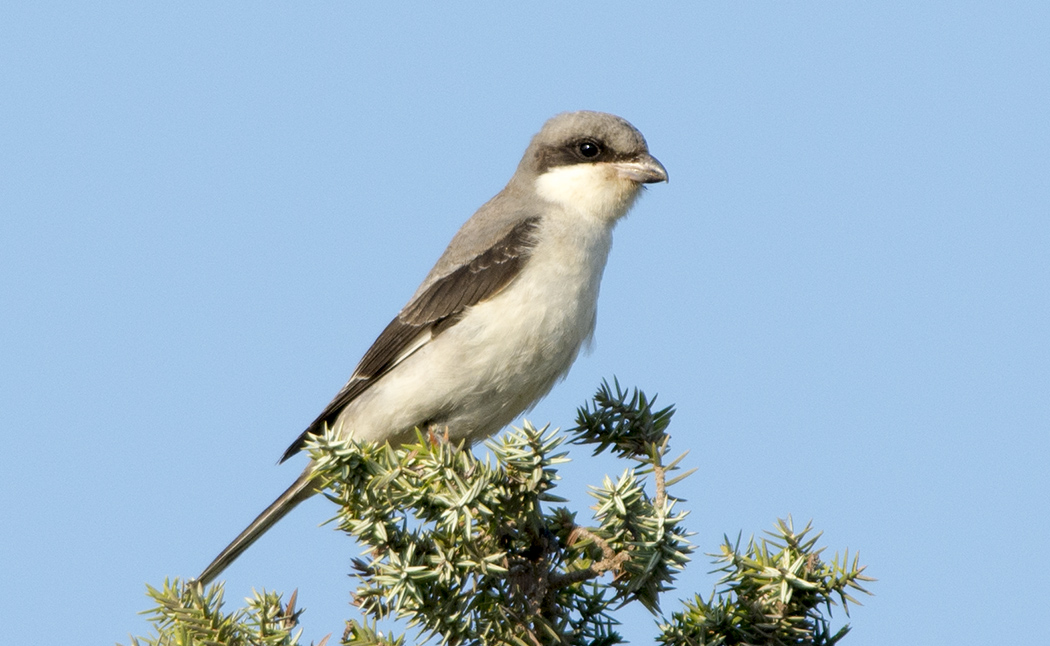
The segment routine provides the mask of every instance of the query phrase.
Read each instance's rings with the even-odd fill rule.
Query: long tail
[[[299,504],[317,492],[311,477],[312,468],[307,468],[292,485],[273,502],[212,561],[194,581],[204,585],[208,584],[225,569],[272,526],[286,515]]]

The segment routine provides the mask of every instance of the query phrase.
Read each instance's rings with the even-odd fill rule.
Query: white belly
[[[333,425],[338,434],[364,440],[410,441],[415,427],[447,428],[452,438],[480,439],[498,431],[541,398],[564,376],[594,329],[597,300],[601,276],[610,248],[613,222],[601,218],[587,221],[549,218],[542,223],[537,245],[523,270],[501,293],[467,310],[461,320],[412,354],[346,407]]]

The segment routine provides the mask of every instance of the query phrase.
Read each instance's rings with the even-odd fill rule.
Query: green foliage
[[[576,425],[570,432],[574,437],[573,442],[577,444],[598,444],[593,454],[597,455],[609,447],[620,457],[633,458],[648,454],[655,449],[664,447],[669,439],[666,430],[674,413],[674,407],[670,406],[657,411],[653,410],[656,398],[648,399],[642,391],[636,389],[630,394],[620,388],[618,381],[614,380],[614,386],[610,387],[608,382],[603,382],[593,399],[593,407],[589,404],[578,409]]]
[[[560,435],[524,425],[487,444],[494,460],[479,461],[470,451],[421,437],[416,445],[396,448],[320,438],[310,448],[331,499],[340,506],[338,526],[368,548],[369,558],[355,561],[359,583],[354,602],[374,621],[396,616],[445,643],[587,644],[620,642],[610,610],[613,605],[636,600],[655,611],[660,591],[667,589],[691,550],[680,524],[684,515],[672,512],[674,501],[661,494],[655,499],[645,493],[643,477],[630,468],[616,484],[609,481],[595,491],[598,527],[581,527],[567,508],[546,509],[547,504],[565,502],[551,493],[557,479],[555,467],[567,461]],[[649,471],[665,473],[663,445],[639,444],[639,451],[622,451]],[[352,623],[350,633],[359,644],[366,640],[365,632]],[[606,586],[597,581],[606,574],[612,575]]]
[[[659,612],[659,594],[671,588],[675,572],[683,568],[692,549],[679,525],[686,513],[675,514],[672,509],[676,501],[666,493],[666,488],[689,475],[691,471],[667,482],[666,474],[676,469],[684,454],[667,465],[664,460],[669,441],[666,429],[674,413],[672,406],[654,412],[655,397],[651,401],[638,389],[629,394],[616,383],[614,389],[604,382],[593,399],[593,407],[586,405],[578,410],[576,425],[569,433],[576,444],[596,444],[595,456],[608,448],[618,456],[635,462],[637,466],[625,471],[616,483],[606,476],[601,487],[592,487],[592,494],[598,501],[594,508],[599,527],[593,530],[622,561],[622,572],[612,582],[618,599],[637,600],[652,612]],[[651,499],[638,475],[654,474],[654,495]]]
[[[726,537],[719,554],[712,554],[724,575],[708,601],[697,595],[682,612],[674,613],[671,622],[662,626],[661,643],[671,646],[762,644],[772,646],[807,644],[829,646],[836,643],[849,632],[849,624],[832,634],[829,619],[835,596],[839,599],[848,615],[848,602],[860,603],[846,592],[849,588],[866,593],[860,582],[874,580],[864,575],[856,554],[851,564],[848,551],[841,560],[837,553],[829,564],[820,559],[823,548],[815,547],[821,533],[812,534],[811,524],[796,534],[790,519],[777,521],[776,530],[757,542],[752,537],[744,551]],[[821,607],[828,611],[828,618],[823,615]]]
[[[579,409],[576,427],[567,432],[573,443],[594,445],[596,453],[607,450],[630,463],[621,476],[592,489],[594,526],[583,526],[555,493],[557,467],[568,462],[563,435],[526,424],[486,444],[492,454],[481,461],[461,446],[420,434],[416,444],[396,448],[316,437],[308,446],[327,497],[338,504],[337,525],[367,549],[353,564],[358,583],[352,597],[365,619],[349,621],[341,643],[359,646],[402,646],[405,636],[380,634],[377,622],[397,617],[420,632],[416,641],[456,645],[610,645],[622,642],[613,611],[634,601],[659,614],[661,594],[670,589],[692,550],[670,489],[689,473],[669,477],[683,457],[666,461],[673,407],[654,409],[655,399],[604,383],[590,404]],[[731,644],[833,644],[847,633],[848,626],[833,635],[825,615],[835,601],[856,601],[845,592],[867,580],[855,559],[824,563],[809,526],[797,534],[782,521],[770,539],[750,542],[744,551],[726,541],[716,562],[725,575],[707,602],[698,596],[662,626],[661,642],[668,645]],[[284,608],[274,593],[256,595],[247,609],[223,615],[221,585],[204,591],[177,582],[149,592],[159,605],[151,612],[158,637],[138,642],[154,646],[212,644],[276,646],[297,644],[295,598]]]
[[[295,611],[295,593],[286,607],[281,604],[281,596],[273,592],[254,593],[246,608],[226,615],[223,611],[223,592],[221,586],[213,586],[205,592],[198,585],[186,584],[177,579],[165,582],[160,590],[148,585],[148,594],[158,605],[147,612],[157,631],[157,637],[131,639],[131,646],[208,646],[215,645],[238,646],[298,646],[301,630],[292,632],[298,625],[299,612]]]

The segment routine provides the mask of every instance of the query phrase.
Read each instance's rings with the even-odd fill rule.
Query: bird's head
[[[625,214],[645,184],[668,181],[667,170],[650,153],[643,135],[627,121],[615,115],[589,111],[561,113],[550,119],[533,138],[518,168],[518,174],[521,179],[532,182],[538,196],[563,207],[605,219],[617,220]]]

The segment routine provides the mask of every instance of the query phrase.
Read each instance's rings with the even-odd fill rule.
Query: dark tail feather
[[[208,584],[224,570],[271,527],[299,504],[317,492],[313,485],[311,476],[312,469],[308,468],[293,484],[272,503],[213,560],[194,581],[203,585]]]

